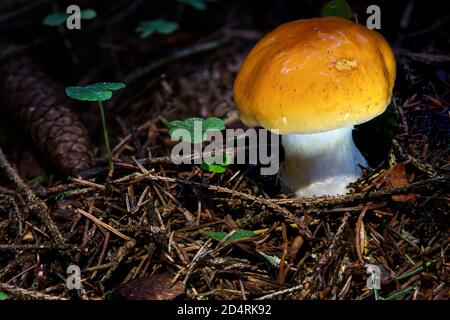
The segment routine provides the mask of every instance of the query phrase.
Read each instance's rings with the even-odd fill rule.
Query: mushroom
[[[302,197],[345,194],[349,183],[355,182],[362,174],[360,166],[367,167],[367,162],[353,142],[352,133],[354,125],[361,124],[383,113],[390,102],[396,73],[395,58],[390,46],[379,33],[345,19],[334,17],[325,17],[293,21],[282,25],[262,38],[251,51],[241,66],[234,84],[234,95],[241,121],[250,126],[260,126],[281,135],[281,143],[285,152],[285,161],[280,165],[279,176],[282,186]]]

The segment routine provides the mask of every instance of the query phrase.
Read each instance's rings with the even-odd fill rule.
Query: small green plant
[[[49,26],[57,26],[61,25],[66,22],[66,21],[69,16],[68,14],[61,12],[58,12],[47,15],[43,21],[43,24]],[[89,20],[94,19],[97,15],[96,11],[92,9],[85,9],[80,11],[80,18],[85,20]]]
[[[145,38],[155,33],[164,34],[168,34],[172,33],[177,30],[179,26],[177,22],[170,21],[163,19],[155,19],[149,20],[141,21],[135,31],[140,34],[140,38]]]
[[[204,142],[207,138],[206,133],[209,131],[221,131],[225,129],[225,125],[222,119],[214,117],[211,117],[206,119],[198,118],[190,118],[183,121],[177,120],[172,121],[169,123],[171,136],[176,129],[186,129],[190,134],[190,139],[191,140],[187,141],[195,144]],[[194,131],[196,126],[201,126],[202,130],[201,135],[196,135]]]
[[[414,286],[412,286],[396,292],[384,299],[385,300],[397,300],[397,298],[401,297],[408,294],[412,291],[416,289],[418,287]]]
[[[219,164],[215,163],[208,164],[210,163],[203,162],[200,166],[202,170],[215,173],[223,173],[226,171],[226,167],[230,165],[232,162],[232,156],[225,152],[223,155],[223,163]]]
[[[238,229],[226,240],[225,241],[226,244],[237,241],[243,239],[249,238],[255,235],[255,233],[254,232],[250,230]],[[201,231],[201,234],[206,237],[211,238],[217,241],[221,241],[230,234],[225,232],[205,231]]]
[[[0,292],[0,301],[3,301],[8,299],[8,297],[6,293],[2,292]]]
[[[204,11],[206,8],[206,4],[204,0],[176,0],[179,2],[184,3],[191,6],[196,9],[199,10]]]
[[[66,94],[70,97],[77,100],[84,101],[92,101],[98,102],[101,118],[103,130],[105,145],[107,152],[110,171],[112,172],[113,168],[112,156],[111,149],[109,141],[109,136],[107,127],[105,114],[103,105],[103,101],[109,100],[112,96],[113,91],[125,88],[125,83],[114,83],[102,82],[98,83],[89,85],[83,87],[79,87],[75,86],[66,88]]]
[[[223,120],[215,117],[211,117],[206,119],[196,118],[190,118],[186,120],[182,121],[178,120],[168,122],[164,119],[161,120],[170,128],[169,134],[173,137],[174,132],[178,129],[182,129],[186,130],[190,133],[186,138],[187,142],[195,144],[199,144],[207,141],[207,131],[221,131],[226,128]],[[223,173],[226,171],[226,167],[230,165],[232,161],[232,158],[230,154],[225,151],[222,155],[224,160],[220,163],[208,163],[204,162],[200,165],[201,169],[210,172],[219,173]],[[200,134],[195,133],[195,128],[201,128]],[[183,140],[183,137],[180,138]]]
[[[325,4],[323,8],[322,15],[325,16],[334,16],[341,17],[347,19],[351,19],[356,16],[355,15],[348,3],[344,0],[334,0]]]

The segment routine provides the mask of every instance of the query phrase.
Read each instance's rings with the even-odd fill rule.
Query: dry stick
[[[115,271],[122,261],[126,256],[135,246],[136,242],[134,241],[127,241],[123,246],[119,248],[118,252],[115,258],[111,263],[111,267],[101,279],[100,282],[102,283],[109,279],[113,273]],[[89,268],[92,269],[94,268]]]
[[[100,220],[94,216],[87,212],[81,209],[77,209],[75,210],[78,214],[79,213],[91,220],[96,224],[108,230],[121,238],[127,241],[131,241],[132,239],[129,237],[125,235],[111,226]]]
[[[400,157],[410,161],[413,166],[414,166],[420,171],[424,173],[430,178],[436,177],[437,175],[435,168],[434,169],[432,165],[425,163],[424,163],[410,155],[404,149],[398,142],[396,139],[393,139],[392,142],[394,148],[397,153],[398,153]]]
[[[70,180],[80,185],[81,185],[97,189],[101,190],[105,190],[106,189],[105,186],[98,184],[95,183],[91,181],[84,180],[79,178],[74,178],[72,177],[68,179]]]
[[[192,260],[187,267],[187,270],[186,275],[183,281],[183,284],[185,287],[190,276],[193,271],[194,266],[196,265],[198,260],[207,254],[208,254],[208,250],[211,244],[211,239],[208,239],[205,243],[198,251]]]
[[[65,244],[66,240],[59,231],[58,228],[50,216],[49,210],[46,204],[42,200],[37,197],[33,191],[20,177],[14,168],[10,164],[7,159],[0,146],[0,168],[3,169],[9,178],[14,184],[18,189],[26,194],[27,202],[31,211],[39,217],[44,224],[48,229],[51,235],[55,241],[59,246],[63,246]]]
[[[110,239],[110,232],[107,232],[105,236],[104,242],[102,247],[101,251],[97,264],[97,266],[100,266],[103,262],[109,243]],[[94,271],[91,276],[91,280],[92,280],[96,277],[97,273],[97,271]]]
[[[168,164],[172,163],[171,156],[164,156],[166,157],[148,158],[135,160],[125,161],[113,161],[114,165],[117,169],[124,168],[135,168],[136,162],[143,165],[153,165]],[[102,167],[98,168],[91,169],[78,173],[78,176],[85,179],[92,178],[98,175],[107,173],[109,169],[108,167]]]
[[[60,250],[64,250],[83,251],[83,249],[77,246],[67,244],[65,245],[60,245],[56,247],[52,245],[36,244],[14,245],[4,244],[0,244],[0,252],[3,251],[25,251],[46,250],[53,250],[57,249]]]
[[[347,212],[342,219],[341,225],[339,227],[334,237],[330,246],[329,247],[319,260],[319,265],[324,266],[328,265],[333,257],[335,248],[343,233],[351,215]]]
[[[66,299],[61,297],[57,297],[55,296],[42,293],[36,291],[32,291],[25,289],[9,285],[2,283],[0,283],[0,291],[4,291],[13,295],[16,295],[28,298],[40,300],[68,300]]]
[[[135,169],[135,164],[142,165],[151,165],[174,164],[173,160],[171,156],[165,156],[161,157],[151,158],[136,159],[125,161],[114,161],[114,166],[125,169]],[[215,151],[204,152],[201,154],[192,154],[184,156],[179,159],[181,163],[192,164],[194,160],[200,159],[204,159],[214,155],[217,152],[229,153],[233,157],[237,152],[235,148],[223,148]],[[108,173],[109,169],[108,167],[102,167],[98,168],[91,169],[78,173],[78,176],[85,179],[94,177],[100,174]],[[241,139],[246,137],[244,135],[235,137]],[[121,141],[126,141],[127,137],[132,137],[129,135]],[[265,145],[259,145],[260,147]],[[115,153],[114,149],[112,152]]]
[[[160,176],[149,173],[143,174],[139,173],[135,173],[128,176],[113,181],[113,183],[120,183],[128,181],[132,183],[137,182],[144,179],[148,179],[154,181],[158,181],[176,183],[204,188],[209,190],[214,191],[230,194],[247,200],[253,201],[266,206],[281,214],[288,219],[296,223],[299,227],[300,232],[305,236],[309,238],[311,237],[311,233],[304,222],[302,221],[288,210],[282,207],[270,200],[264,198],[251,195],[223,187],[217,186],[185,180],[167,177]]]
[[[7,200],[9,204],[11,210],[13,214],[13,217],[16,221],[18,230],[17,233],[18,237],[22,238],[24,235],[24,229],[23,224],[24,226],[24,220],[21,212],[13,196],[7,196]]]
[[[219,192],[231,194],[239,197],[259,203],[265,205],[270,208],[280,213],[288,219],[294,222],[298,225],[300,230],[303,234],[309,238],[311,237],[311,233],[305,223],[299,219],[300,218],[293,214],[288,210],[280,206],[272,201],[268,199],[247,194],[230,189],[224,187],[216,186],[208,186],[208,189]]]
[[[303,288],[303,285],[298,285],[298,286],[275,292],[264,296],[256,298],[255,300],[260,300],[271,299],[275,297],[283,294],[290,293],[294,292]]]
[[[151,180],[178,183],[205,188],[211,190],[230,194],[265,205],[281,213],[290,219],[297,223],[299,219],[280,205],[288,205],[300,208],[307,208],[312,207],[323,208],[355,202],[355,201],[380,199],[389,197],[393,195],[409,193],[424,189],[433,188],[441,185],[446,186],[450,181],[450,176],[439,176],[435,178],[419,181],[411,184],[405,187],[385,189],[383,190],[332,197],[302,198],[276,199],[272,200],[254,196],[226,188],[207,184],[173,178],[157,176],[150,173],[144,174],[136,173],[138,174],[132,174],[116,180],[112,183],[120,183],[132,180],[139,181],[147,178]],[[305,225],[301,221],[300,227]],[[291,216],[295,217],[297,219],[292,219]]]
[[[439,176],[435,178],[422,180],[408,185],[409,186],[398,188],[392,188],[368,192],[364,192],[342,196],[330,197],[304,198],[293,198],[272,200],[275,204],[282,205],[288,205],[301,208],[314,207],[322,207],[322,208],[350,203],[362,200],[372,200],[385,198],[399,194],[411,193],[416,191],[435,188],[437,186],[447,186],[450,181],[450,176],[445,175],[443,176]]]

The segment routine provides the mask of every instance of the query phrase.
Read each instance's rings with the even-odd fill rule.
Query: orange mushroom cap
[[[251,51],[241,66],[234,84],[234,95],[242,121],[248,125],[258,125],[270,130],[277,130],[281,134],[322,132],[365,122],[384,112],[390,101],[396,73],[395,58],[391,48],[384,38],[378,33],[354,22],[336,17],[325,17],[290,22],[282,25],[262,38]]]

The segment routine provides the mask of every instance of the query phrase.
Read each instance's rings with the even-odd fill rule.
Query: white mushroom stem
[[[279,175],[282,185],[287,191],[295,192],[298,197],[305,197],[329,195],[339,195],[347,193],[347,188],[348,184],[354,182],[361,176],[362,172],[360,166],[367,167],[367,163],[353,142],[352,134],[353,126],[338,129],[320,133],[308,134],[298,134],[282,135],[281,140],[285,153],[285,159],[281,165]]]

